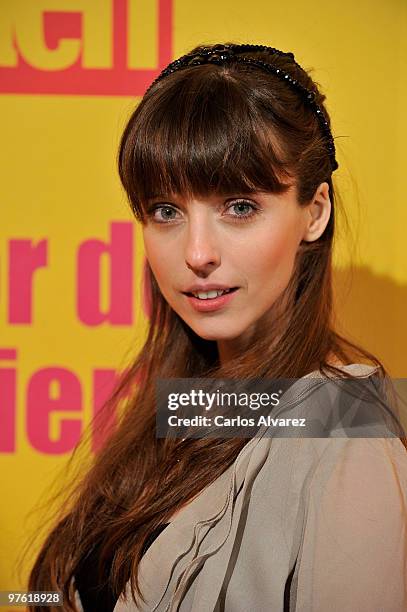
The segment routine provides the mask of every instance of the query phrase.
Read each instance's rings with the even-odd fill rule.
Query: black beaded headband
[[[186,67],[208,63],[238,62],[257,66],[271,73],[276,75],[293,87],[299,92],[315,114],[318,120],[327,143],[327,147],[331,162],[333,172],[339,167],[335,155],[336,153],[333,139],[328,122],[322,110],[315,100],[316,96],[315,92],[306,88],[282,69],[259,59],[255,59],[239,55],[240,52],[265,51],[277,55],[288,56],[299,66],[295,61],[293,53],[289,52],[283,52],[277,49],[263,45],[245,44],[220,44],[212,47],[201,47],[199,51],[184,55],[170,63],[161,72],[148,88],[145,93],[147,93],[155,84],[166,76],[178,70]]]

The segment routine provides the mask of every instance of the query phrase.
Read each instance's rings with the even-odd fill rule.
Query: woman
[[[124,393],[128,398],[120,422],[73,493],[43,545],[30,575],[29,590],[63,590],[65,610],[166,611],[278,611],[397,611],[406,610],[406,566],[407,443],[404,437],[273,437],[268,434],[250,438],[156,438],[155,382],[157,378],[298,379],[283,395],[285,409],[313,411],[316,395],[328,380],[386,379],[387,373],[378,358],[340,335],[334,328],[331,278],[336,199],[331,176],[337,165],[324,94],[290,54],[265,46],[228,44],[196,48],[169,66],[152,84],[130,118],[121,141],[118,171],[136,218],[142,225],[147,264],[146,275],[150,313],[148,336],[134,364],[128,369],[106,407],[113,410]]]

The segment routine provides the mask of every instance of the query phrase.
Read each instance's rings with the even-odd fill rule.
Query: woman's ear
[[[307,220],[305,226],[303,240],[310,242],[317,240],[323,233],[328,223],[331,212],[331,203],[329,195],[329,184],[326,182],[322,182],[316,190],[312,200],[306,208],[307,215],[306,216]]]

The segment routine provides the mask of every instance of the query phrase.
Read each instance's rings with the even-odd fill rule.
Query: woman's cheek
[[[267,237],[267,244],[260,242],[247,259],[251,266],[246,271],[249,282],[258,291],[272,292],[276,298],[287,286],[292,274],[294,267],[296,249],[292,239],[292,235],[276,235],[271,232]]]

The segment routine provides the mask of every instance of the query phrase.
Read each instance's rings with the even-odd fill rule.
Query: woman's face
[[[202,338],[217,341],[220,354],[228,355],[228,348],[242,349],[249,341],[257,322],[273,305],[287,286],[293,271],[296,252],[302,239],[316,239],[322,232],[329,218],[330,206],[320,216],[314,214],[311,206],[301,207],[297,204],[295,187],[293,186],[284,194],[278,195],[262,192],[251,193],[249,197],[239,193],[227,197],[214,195],[205,199],[186,199],[181,196],[168,196],[156,198],[149,203],[149,215],[143,229],[145,253],[161,292],[174,311]],[[235,289],[223,297],[203,299],[189,295],[199,289],[220,287]],[[310,226],[314,216],[314,235]],[[325,190],[328,205],[329,196]]]

